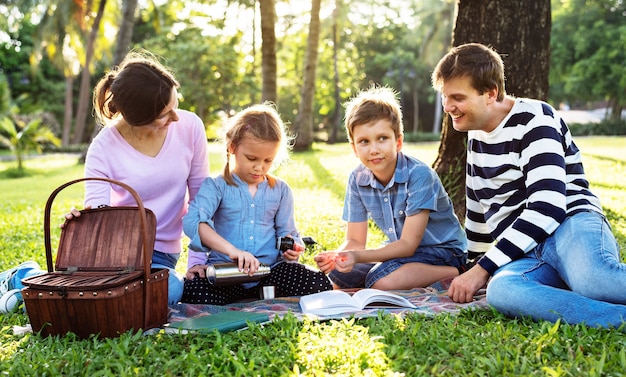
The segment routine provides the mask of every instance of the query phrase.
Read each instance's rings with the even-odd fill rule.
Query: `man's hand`
[[[466,272],[454,278],[447,293],[450,298],[455,302],[462,303],[468,303],[473,301],[473,297],[476,292],[485,285],[489,278],[489,273],[478,264]]]

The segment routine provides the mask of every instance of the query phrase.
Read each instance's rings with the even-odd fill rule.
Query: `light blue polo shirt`
[[[385,187],[376,179],[371,170],[361,164],[351,172],[348,180],[347,189],[344,201],[343,220],[350,222],[361,222],[372,219],[375,223],[388,237],[388,243],[400,239],[406,217],[414,215],[425,209],[430,211],[427,227],[419,247],[434,246],[453,247],[465,250],[467,241],[465,234],[454,212],[452,203],[435,171],[419,160],[399,152],[394,176]]]

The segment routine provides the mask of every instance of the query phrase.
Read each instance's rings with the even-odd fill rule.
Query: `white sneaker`
[[[4,271],[0,273],[0,295],[3,295],[15,288],[11,281],[13,277],[19,270],[26,269],[40,269],[40,266],[36,262],[32,261],[26,261],[17,266],[10,269]]]
[[[4,294],[0,298],[0,313],[8,313],[14,311],[22,302],[21,289],[13,289]]]

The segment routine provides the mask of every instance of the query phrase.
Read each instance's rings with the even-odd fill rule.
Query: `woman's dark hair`
[[[146,51],[131,51],[121,64],[110,71],[99,81],[94,90],[93,101],[94,109],[97,120],[103,125],[120,114],[130,126],[140,126],[149,124],[156,119],[171,100],[172,90],[179,87],[179,84],[171,72],[164,66],[151,54]]]

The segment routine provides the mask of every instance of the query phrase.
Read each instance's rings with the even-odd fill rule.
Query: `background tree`
[[[123,0],[122,7],[119,30],[117,36],[113,58],[113,65],[117,65],[124,59],[130,48],[136,16],[136,12],[138,4],[138,0]]]
[[[107,1],[95,46],[90,74],[99,76],[130,48],[145,47],[162,56],[183,84],[180,107],[200,113],[207,126],[209,138],[224,118],[246,106],[269,98],[276,102],[286,123],[297,126],[296,117],[300,115],[310,18],[308,2],[289,0],[182,1],[138,2],[136,12],[122,16],[120,6],[130,7],[131,0]],[[408,140],[424,140],[423,132],[432,132],[438,137],[441,112],[440,97],[430,89],[429,76],[436,62],[450,48],[456,0],[404,0],[382,1],[360,0],[321,1],[318,54],[310,124],[314,125],[311,140],[346,140],[340,122],[343,115],[342,103],[360,90],[375,84],[389,85],[400,92]],[[61,124],[64,110],[68,111],[65,139],[70,144],[72,114],[79,96],[89,106],[93,79],[86,94],[78,96],[80,83],[74,79],[85,64],[86,38],[101,0],[55,1],[14,0],[0,3],[0,13],[8,15],[0,23],[0,69],[6,73],[15,101],[24,112],[48,111],[54,114]],[[626,92],[624,80],[624,2],[620,0],[551,0],[555,3],[553,71],[550,94],[555,99],[581,105],[601,103],[605,105]],[[521,43],[513,53],[534,53],[535,44],[546,42],[544,37],[531,37],[550,25],[531,21],[544,15],[536,11],[545,3],[531,3],[472,1],[459,3],[461,21],[455,34],[460,35],[463,28],[476,28],[476,40],[490,43],[500,50],[514,46],[514,42],[498,45],[497,40],[506,40],[505,32]],[[257,4],[264,12],[273,3],[273,36],[273,54],[265,59],[261,39],[263,34]],[[131,45],[116,51],[128,22],[134,15]],[[518,76],[511,71],[516,60],[507,66],[507,89],[518,96],[522,93],[514,88]],[[35,23],[45,44],[41,49],[34,47],[31,19]],[[29,56],[39,51],[39,72],[29,70]],[[453,151],[452,157],[457,157],[465,147],[444,142],[442,147]],[[530,81],[536,64],[534,60],[519,77]],[[94,124],[87,112],[86,131]],[[63,100],[64,76],[66,80],[66,106]],[[273,94],[263,96],[264,90]]]
[[[261,19],[262,47],[262,93],[261,98],[262,102],[268,101],[276,104],[278,100],[277,87],[277,69],[276,42],[275,27],[276,21],[275,0],[259,0]]]
[[[91,83],[91,77],[92,61],[94,54],[95,46],[105,9],[107,0],[100,0],[95,16],[92,21],[89,32],[86,39],[85,60],[82,68],[77,109],[76,114],[76,119],[73,138],[73,144],[79,144],[84,142],[83,137],[85,133],[86,124],[88,111],[90,107],[92,90]]]
[[[313,140],[313,106],[315,90],[320,28],[320,12],[321,0],[312,0],[307,47],[304,63],[304,78],[301,93],[299,110],[294,125],[294,132],[297,136],[294,148],[296,150],[306,150],[311,147]]]
[[[85,25],[83,21],[84,7],[82,2],[64,1],[62,2],[44,2],[41,20],[34,34],[34,47],[31,53],[31,59],[36,69],[43,58],[41,51],[45,51],[47,56],[55,67],[62,73],[65,80],[64,113],[62,137],[62,146],[70,145],[74,111],[74,80],[80,71],[80,57],[85,48],[81,37],[84,33]]]
[[[584,105],[589,102],[606,101],[609,109],[609,116],[614,121],[619,121],[626,106],[626,72],[623,65],[626,60],[626,2],[619,0],[563,0],[554,2],[553,14],[551,68],[550,78],[551,86],[550,96],[554,101],[569,103],[575,105]]]
[[[477,42],[492,46],[502,55],[505,66],[506,86],[507,93],[519,97],[528,97],[546,100],[548,92],[551,14],[550,0],[542,0],[522,2],[514,0],[491,1],[487,0],[460,0],[458,4],[458,13],[451,43],[456,46],[466,43]],[[467,134],[458,132],[453,129],[450,117],[445,116],[438,156],[432,167],[437,171],[454,203],[455,212],[462,221],[465,217],[465,192],[464,192]]]
[[[12,102],[8,85],[4,76],[0,72],[0,144],[10,149],[16,158],[18,175],[24,175],[23,161],[26,154],[30,151],[42,152],[42,145],[46,144],[61,145],[60,141],[54,134],[47,124],[43,122],[43,116],[39,115],[23,115],[19,114],[19,108]]]

